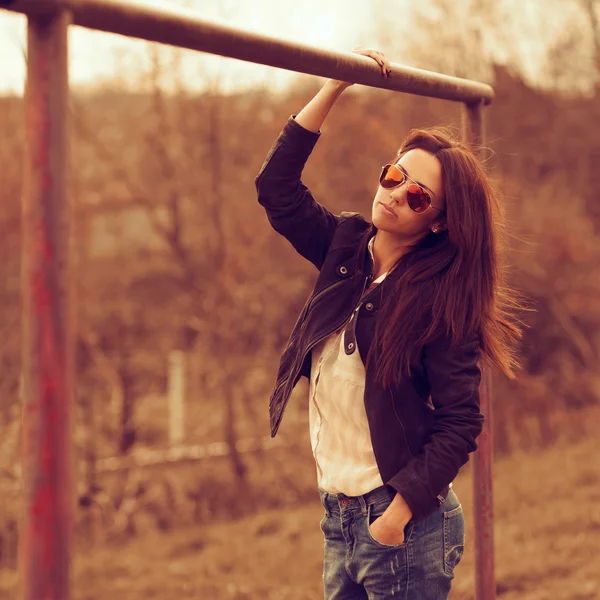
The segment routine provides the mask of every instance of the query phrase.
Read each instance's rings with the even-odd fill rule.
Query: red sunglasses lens
[[[431,199],[428,193],[421,187],[415,184],[409,184],[407,188],[407,202],[410,208],[416,213],[421,213],[428,209],[431,204]]]
[[[416,213],[421,213],[428,209],[431,204],[431,198],[425,190],[416,184],[411,183],[407,187],[407,201],[411,210]],[[405,177],[404,172],[394,165],[390,164],[384,166],[380,178],[380,185],[385,189],[391,189],[401,184],[405,181]]]
[[[380,186],[386,189],[391,189],[401,184],[404,180],[404,175],[402,171],[393,165],[387,165],[383,167],[383,169],[380,178]]]

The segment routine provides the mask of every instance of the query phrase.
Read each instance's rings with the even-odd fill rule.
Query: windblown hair
[[[510,378],[514,378],[520,365],[516,348],[522,333],[523,324],[517,316],[519,311],[526,310],[521,295],[506,285],[504,267],[500,259],[506,248],[504,213],[497,194],[491,185],[479,159],[469,147],[454,139],[449,128],[412,129],[398,152],[396,160],[412,149],[420,148],[437,157],[441,163],[443,186],[445,191],[447,230],[437,234],[430,232],[403,255],[396,266],[403,269],[394,290],[384,301],[367,364],[371,361],[376,347],[378,355],[375,377],[386,387],[398,383],[402,375],[410,373],[410,361],[417,359],[424,345],[441,335],[450,337],[453,344],[459,344],[479,335],[482,360],[496,367]],[[372,223],[367,238],[378,229]]]

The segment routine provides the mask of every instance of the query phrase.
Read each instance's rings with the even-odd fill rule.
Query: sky
[[[548,46],[554,43],[575,44],[575,59],[564,69],[566,85],[572,86],[574,77],[583,91],[592,89],[595,75],[592,36],[589,21],[575,0],[448,0],[449,12],[437,8],[444,0],[423,0],[419,3],[408,0],[242,0],[134,0],[140,4],[189,9],[204,18],[259,33],[326,48],[349,51],[354,46],[380,48],[394,62],[451,73],[461,66],[447,62],[455,53],[443,53],[444,44],[464,44],[473,78],[489,81],[491,63],[513,65],[530,83],[542,85],[550,75],[558,82],[556,59],[548,54]],[[75,88],[93,88],[109,81],[129,88],[138,86],[149,63],[149,43],[74,27],[70,30],[70,80]],[[234,90],[258,84],[284,89],[296,75],[283,70],[199,53],[179,52],[181,77],[189,87],[198,89],[218,73],[221,89]],[[26,21],[24,17],[0,10],[0,93],[23,93],[25,70],[23,54],[26,36]],[[465,42],[474,32],[480,34],[477,48]],[[163,60],[170,61],[174,54],[172,49],[160,49]]]
[[[267,35],[333,49],[348,50],[357,45],[366,46],[372,37],[368,31],[369,2],[357,2],[349,12],[347,1],[333,0],[272,1],[268,0],[213,0],[209,2],[194,0],[138,0],[140,4],[162,7],[188,8],[203,18]],[[74,27],[70,31],[70,79],[74,86],[96,85],[103,79],[121,76],[126,69],[137,73],[140,64],[146,65],[148,43]],[[191,87],[202,86],[202,72],[219,70],[225,88],[250,85],[258,81],[268,81],[282,87],[295,75],[279,69],[198,53],[184,52],[184,70]],[[2,50],[0,54],[0,92],[11,91],[21,93],[24,85],[25,69],[23,54],[26,36],[26,18],[0,10],[0,35]]]

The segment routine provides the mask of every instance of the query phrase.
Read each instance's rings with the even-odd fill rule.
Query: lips
[[[382,202],[379,202],[380,206],[381,205],[384,212],[392,216],[396,216],[396,214],[389,206]]]

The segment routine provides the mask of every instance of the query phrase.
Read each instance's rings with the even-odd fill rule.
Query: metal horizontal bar
[[[392,63],[392,76],[384,79],[379,68],[370,58],[347,52],[337,52],[257,34],[201,19],[194,12],[184,9],[151,7],[127,0],[0,0],[0,7],[29,15],[43,15],[59,8],[67,8],[72,11],[74,24],[84,27],[170,45],[314,75],[352,82],[374,87],[461,102],[490,104],[494,96],[493,88],[486,84]]]

